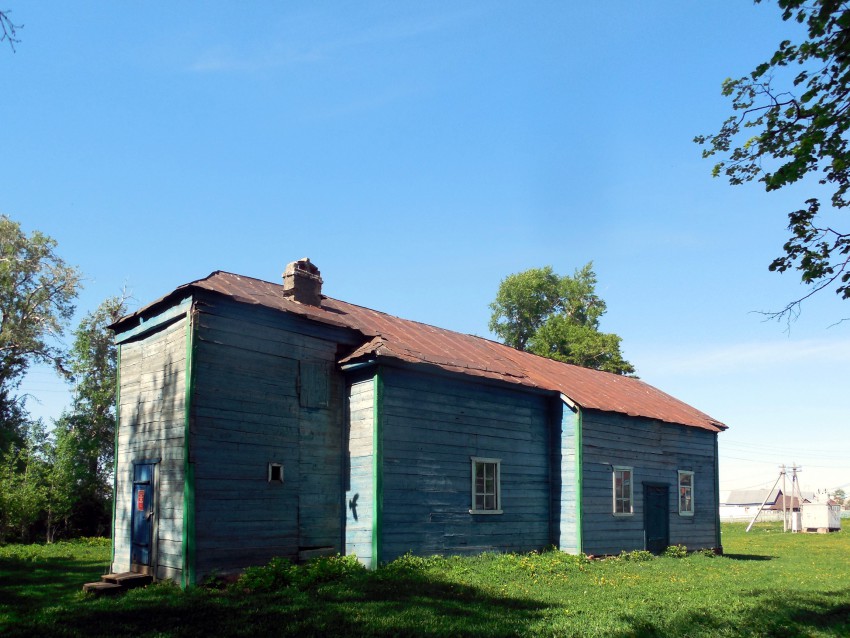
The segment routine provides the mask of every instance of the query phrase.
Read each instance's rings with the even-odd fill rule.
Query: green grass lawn
[[[249,571],[239,583],[220,589],[197,588],[184,592],[171,585],[156,585],[114,598],[96,599],[78,592],[83,581],[96,579],[108,562],[108,545],[78,543],[0,548],[0,635],[135,636],[345,636],[356,635],[381,636],[845,636],[850,635],[850,531],[824,535],[783,534],[779,525],[762,525],[745,535],[743,525],[723,525],[724,558],[690,554],[687,558],[660,557],[647,560],[639,552],[625,558],[592,561],[555,552],[519,555],[486,555],[474,558],[403,558],[375,572],[367,572],[348,558],[327,559],[296,568],[284,562]]]

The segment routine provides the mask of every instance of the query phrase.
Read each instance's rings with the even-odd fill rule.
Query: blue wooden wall
[[[131,518],[134,462],[158,459],[154,475],[155,481],[152,570],[157,578],[181,581],[183,563],[184,452],[186,369],[186,315],[171,323],[163,325],[128,342],[121,344],[116,466],[116,501],[113,537],[114,553],[113,572],[124,572],[130,569]]]
[[[577,433],[580,421],[578,411],[559,401],[553,406],[552,469],[552,497],[553,523],[551,535],[551,544],[568,553],[576,554],[581,552],[579,533],[577,500],[578,496],[577,482],[578,470],[577,445]]]
[[[615,554],[621,550],[644,549],[643,482],[669,484],[670,544],[685,544],[689,549],[712,548],[717,544],[717,503],[715,487],[715,433],[694,427],[686,427],[613,413],[584,410],[583,415],[583,484],[582,503],[584,552],[590,554]],[[612,515],[612,466],[633,466],[634,515],[625,517]],[[679,516],[677,498],[678,470],[694,471],[694,494],[695,512],[693,516]]]
[[[441,376],[385,367],[382,414],[383,420],[383,516],[381,561],[389,561],[409,551],[419,555],[460,553],[471,554],[487,551],[525,551],[542,548],[550,543],[550,398],[479,383],[456,376]],[[501,459],[502,515],[471,515],[471,460],[473,456]]]
[[[195,466],[195,547],[197,580],[212,569],[225,570],[265,563],[273,556],[299,558],[299,552],[342,551],[341,471],[346,386],[335,365],[338,343],[352,340],[351,334],[292,316],[211,296],[198,302],[194,363],[194,393],[192,401],[191,459]],[[283,464],[284,484],[268,482],[268,463]]]
[[[374,477],[373,467],[374,405],[374,393],[375,381],[373,375],[364,376],[358,375],[351,380],[349,390],[349,421],[347,443],[347,460],[345,472],[345,545],[344,554],[349,555],[354,554],[367,567],[375,567],[372,560]]]

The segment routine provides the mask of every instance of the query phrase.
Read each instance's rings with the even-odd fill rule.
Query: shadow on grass
[[[729,559],[739,561],[768,561],[772,560],[777,557],[768,555],[748,554],[734,554],[724,553],[723,556]]]
[[[547,605],[538,601],[497,597],[478,588],[416,577],[383,581],[372,573],[304,590],[289,588],[273,593],[252,593],[233,590],[215,591],[196,589],[184,592],[172,586],[156,586],[134,591],[115,599],[81,599],[78,603],[11,626],[6,636],[109,636],[122,635],[145,636],[380,636],[464,636],[485,638],[522,635],[533,624],[543,618]]]
[[[49,558],[34,561],[7,559],[0,560],[0,629],[3,617],[11,622],[38,614],[43,607],[54,605],[73,600],[82,583],[99,579],[104,570],[104,564],[98,560],[85,561],[69,558]]]
[[[684,611],[669,618],[650,618],[628,617],[623,618],[632,626],[627,630],[609,635],[618,638],[658,638],[674,636],[713,636],[717,635],[746,637],[755,635],[788,638],[812,635],[815,631],[837,636],[850,635],[850,590],[846,589],[809,594],[792,593],[778,590],[757,590],[749,593],[744,600],[748,603],[742,611],[731,615],[726,609],[703,609]]]

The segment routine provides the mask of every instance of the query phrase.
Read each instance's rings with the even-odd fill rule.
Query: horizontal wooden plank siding
[[[559,401],[556,409],[554,422],[552,448],[553,453],[552,466],[552,498],[553,520],[552,543],[563,551],[574,554],[581,552],[579,545],[577,500],[577,462],[576,435],[579,416],[577,412]]]
[[[356,555],[359,561],[368,567],[372,567],[372,540],[374,481],[373,463],[374,391],[374,380],[370,375],[365,378],[350,383],[349,390],[349,418],[347,442],[347,461],[345,501],[346,506],[345,519],[345,546],[344,551],[346,555]]]
[[[389,561],[409,551],[419,555],[541,549],[550,543],[550,400],[540,396],[477,384],[461,377],[435,376],[387,367],[384,377],[383,430],[383,560]],[[503,514],[471,515],[471,460],[473,456],[501,459],[501,498]]]
[[[155,472],[153,561],[156,578],[180,580],[183,565],[182,552],[184,477],[185,397],[186,379],[186,319],[182,318],[121,344],[120,388],[117,437],[118,449],[116,468],[115,557],[112,570],[116,572],[128,571],[130,567],[131,520],[134,462],[159,459]]]
[[[715,490],[716,464],[714,441],[716,434],[705,430],[617,414],[586,410],[583,414],[583,478],[582,505],[584,552],[590,554],[611,554],[645,548],[643,489],[644,482],[669,485],[669,516],[670,544],[685,544],[689,549],[710,548],[717,544],[717,503]],[[613,466],[633,467],[633,516],[613,516]],[[678,510],[678,470],[694,471],[694,516],[680,516]]]
[[[191,433],[191,460],[195,464],[196,546],[196,577],[199,581],[212,570],[233,570],[268,562],[274,555],[297,559],[299,550],[325,546],[342,551],[341,512],[341,466],[345,393],[343,377],[333,369],[339,341],[349,338],[339,332],[288,316],[209,295],[199,303],[194,361],[195,372]],[[269,463],[283,465],[283,483],[268,481]]]

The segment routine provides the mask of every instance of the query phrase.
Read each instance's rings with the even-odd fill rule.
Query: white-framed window
[[[613,466],[613,514],[616,516],[629,516],[633,515],[633,468],[624,466]]]
[[[501,459],[476,457],[471,457],[471,505],[470,514],[502,514],[501,503],[500,470]]]
[[[678,470],[678,491],[679,513],[682,516],[694,516],[694,511],[693,489],[694,487],[694,472],[690,471]]]

